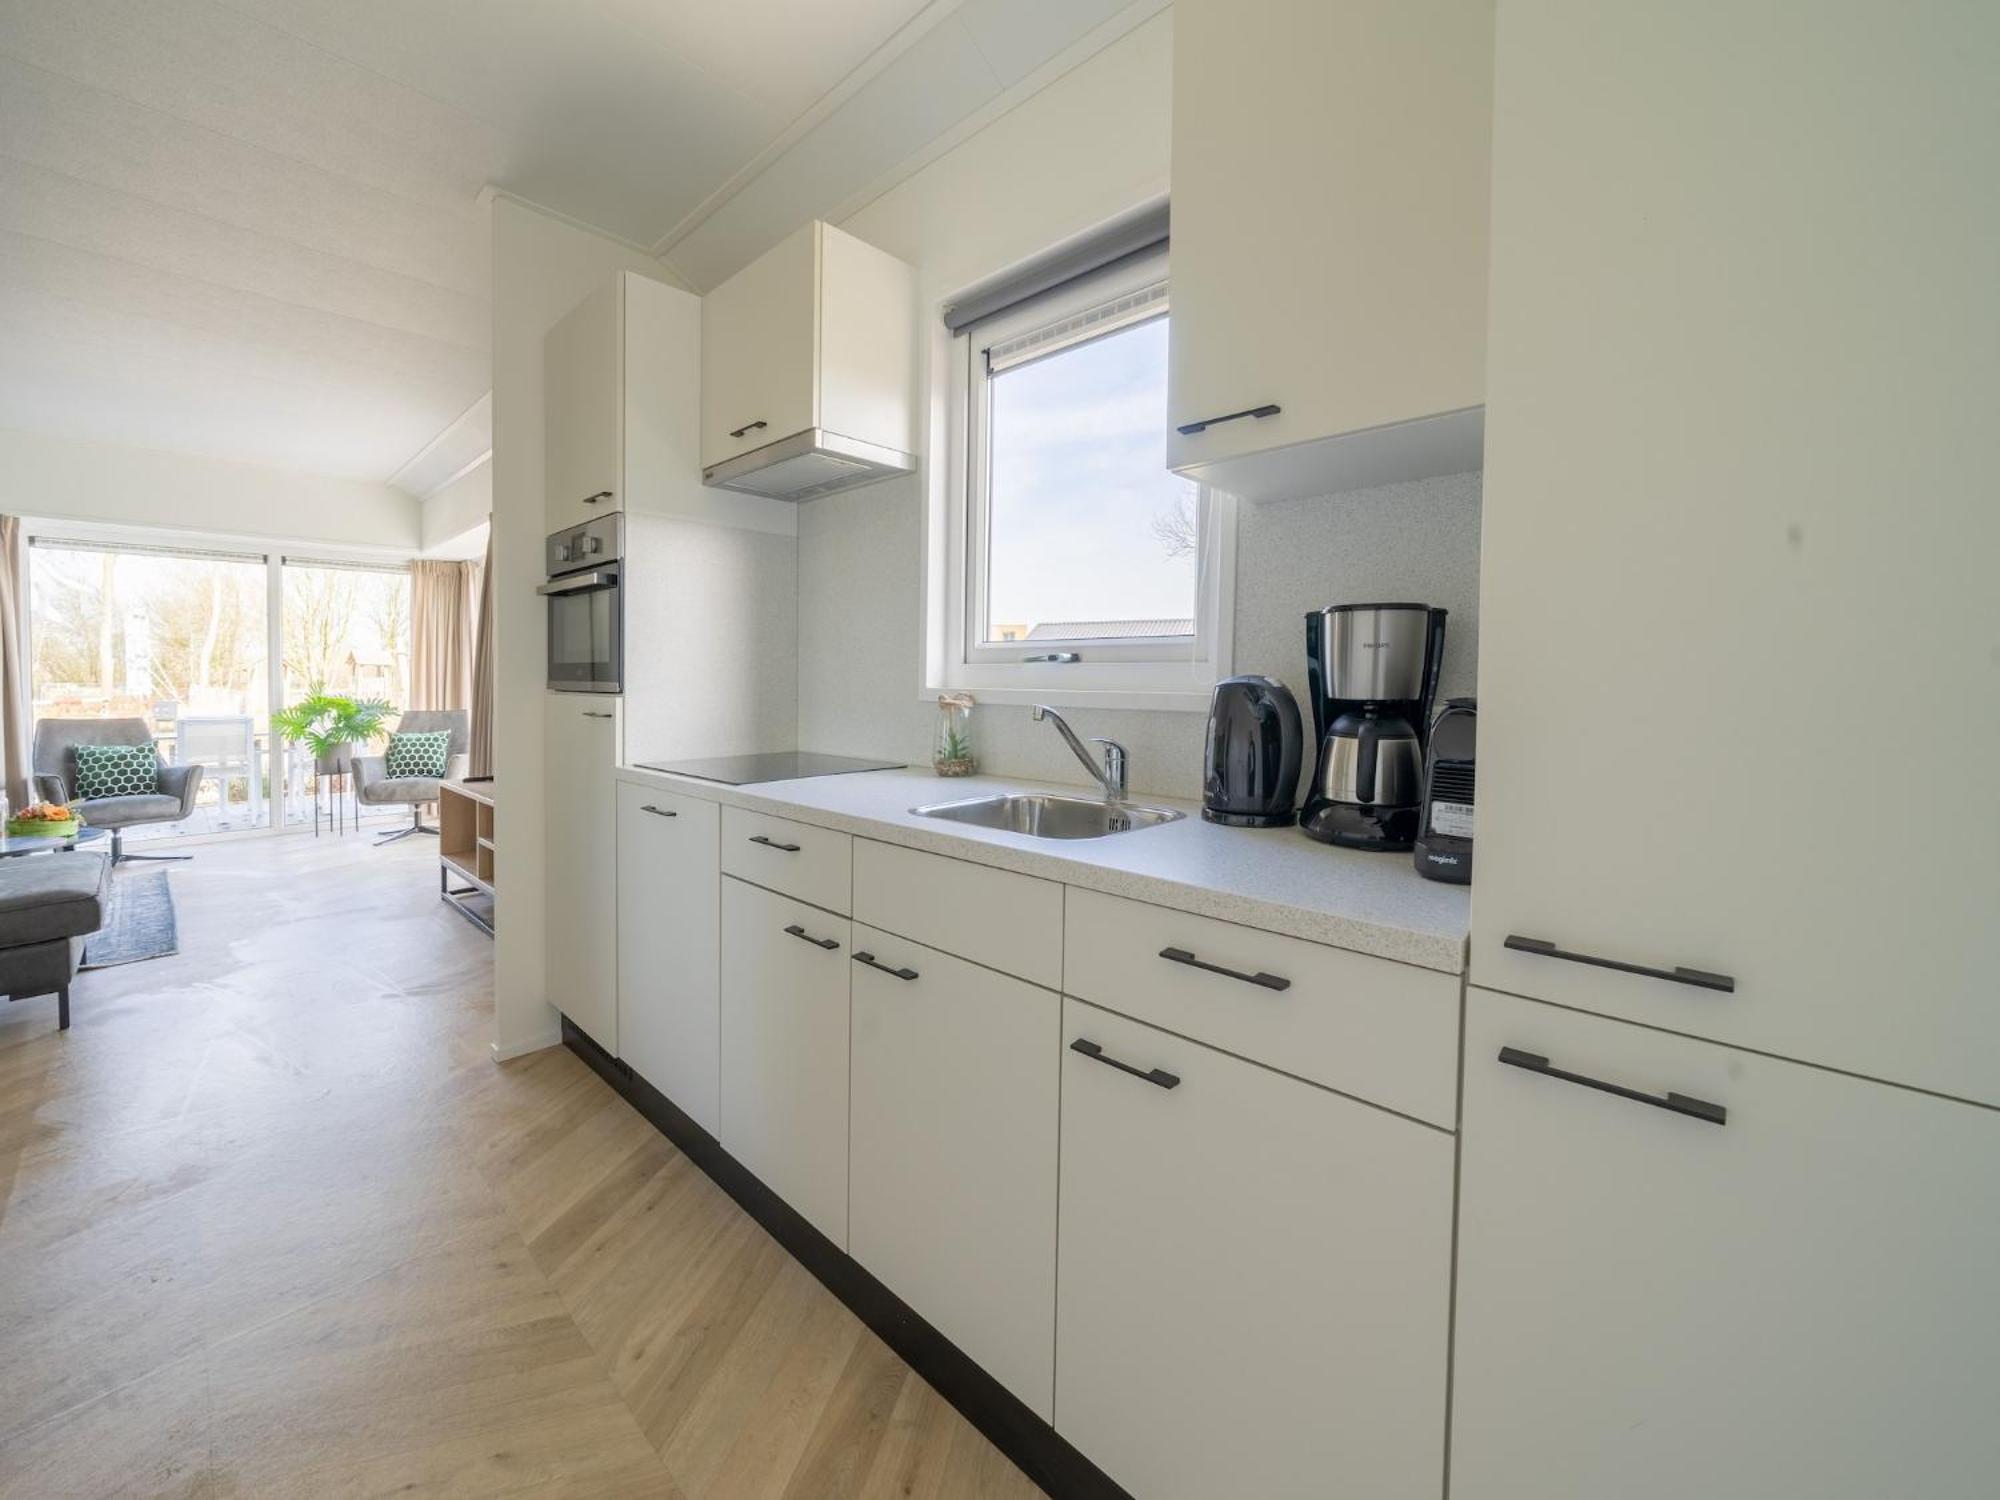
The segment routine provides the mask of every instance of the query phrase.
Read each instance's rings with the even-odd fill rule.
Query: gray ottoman
[[[59,1029],[69,1028],[69,985],[81,961],[84,938],[102,926],[108,903],[109,861],[100,853],[78,850],[0,859],[0,989],[10,1001],[53,993],[58,996]]]

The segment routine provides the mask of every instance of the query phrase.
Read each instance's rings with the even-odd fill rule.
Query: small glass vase
[[[938,714],[934,743],[933,763],[936,774],[942,777],[968,776],[977,771],[970,730],[970,721],[974,700],[969,693],[949,693],[938,697]]]

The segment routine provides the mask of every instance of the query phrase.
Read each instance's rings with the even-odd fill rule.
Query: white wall
[[[0,511],[46,519],[159,528],[204,534],[389,550],[403,557],[417,552],[421,542],[419,502],[388,485],[88,441],[0,429]]]
[[[585,295],[621,269],[672,281],[665,267],[641,253],[499,195],[492,200],[493,278],[493,425],[492,490],[495,653],[498,920],[494,1047],[502,1058],[557,1041],[557,1017],[546,1001],[543,929],[543,703],[545,676],[545,614],[535,588],[543,579],[544,540],[542,355],[544,333]]]
[[[948,296],[1169,191],[1172,18],[1170,12],[1145,24],[847,219],[842,227],[915,265],[922,315],[927,325]],[[1464,694],[1474,687],[1480,482],[1475,474],[1342,495],[1239,507],[1235,670],[1278,676],[1304,698],[1303,615],[1328,603],[1410,598],[1449,608],[1445,691]],[[935,706],[920,693],[923,478],[923,474],[809,502],[801,509],[799,575],[799,742],[808,749],[924,761],[928,759]],[[1134,790],[1198,797],[1205,715],[1200,712],[1080,710],[1070,715],[1082,733],[1114,737],[1129,747]],[[1054,732],[1031,721],[1027,708],[987,704],[975,711],[974,736],[982,769],[1080,785],[1084,772]]]
[[[449,548],[458,556],[463,550],[453,545],[475,529],[485,525],[492,510],[493,489],[492,462],[490,456],[424,499],[421,504],[421,547],[427,555],[438,554]]]

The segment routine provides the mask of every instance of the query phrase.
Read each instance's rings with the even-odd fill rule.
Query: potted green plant
[[[316,773],[323,776],[345,773],[351,765],[353,746],[366,744],[384,735],[386,722],[399,711],[383,699],[356,699],[329,693],[316,684],[306,698],[272,716],[272,726],[290,742],[305,744],[314,755]]]

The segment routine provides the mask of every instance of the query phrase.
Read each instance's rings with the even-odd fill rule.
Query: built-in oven
[[[551,690],[618,694],[622,687],[623,630],[622,577],[622,516],[614,513],[552,535],[547,540],[547,581],[538,591],[547,598],[547,685]]]

